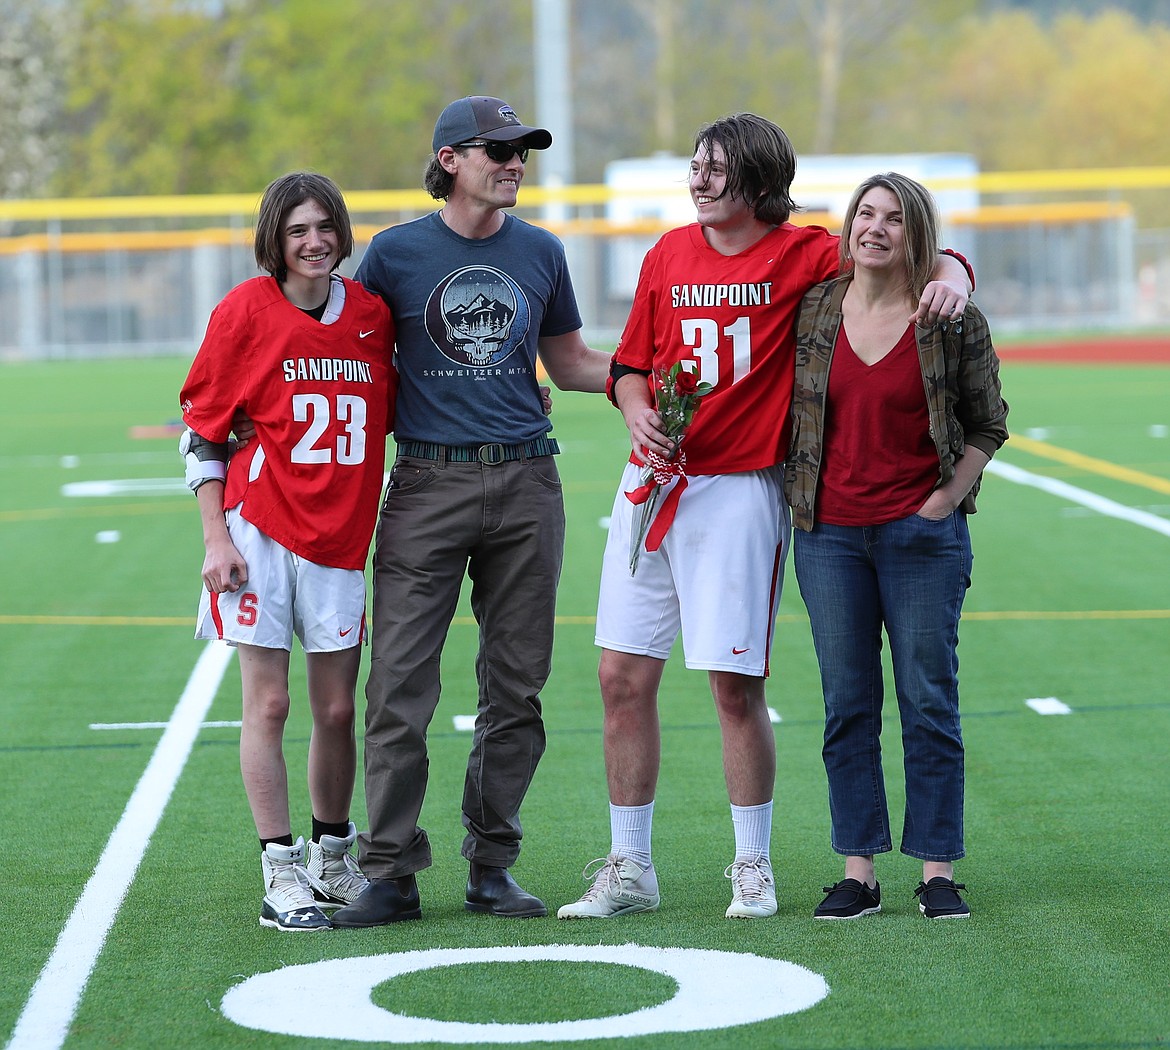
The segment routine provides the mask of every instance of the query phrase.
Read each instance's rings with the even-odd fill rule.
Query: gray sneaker
[[[269,843],[261,857],[265,889],[259,921],[261,925],[285,931],[313,931],[332,928],[330,921],[320,909],[314,897],[313,882],[305,866],[305,847],[303,838],[299,838],[292,847]]]
[[[725,914],[727,918],[755,918],[768,917],[776,914],[777,906],[774,879],[769,859],[761,856],[748,861],[736,861],[725,869],[724,875],[731,880],[733,888],[733,899]]]
[[[652,864],[644,868],[628,858],[611,853],[605,858],[592,861],[583,871],[583,878],[593,880],[592,885],[578,901],[561,907],[557,914],[558,919],[589,918],[609,918],[627,914],[657,910],[660,900],[655,870]]]
[[[368,885],[368,881],[349,852],[356,840],[357,830],[354,824],[350,821],[347,835],[343,838],[323,834],[319,843],[311,841],[307,844],[307,859],[306,864],[317,904],[321,907],[339,907],[354,903]]]

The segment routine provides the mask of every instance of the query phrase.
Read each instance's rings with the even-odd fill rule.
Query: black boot
[[[411,874],[397,879],[370,879],[369,885],[353,903],[334,912],[331,918],[334,927],[363,928],[385,925],[395,922],[421,918],[420,900],[415,876]]]
[[[546,906],[540,899],[524,890],[517,884],[506,868],[479,865],[473,862],[467,886],[465,906],[466,910],[506,917],[542,917],[548,914]],[[333,920],[336,926],[336,913]]]

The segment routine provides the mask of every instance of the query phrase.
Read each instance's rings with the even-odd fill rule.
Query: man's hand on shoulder
[[[238,449],[243,449],[256,437],[256,431],[254,423],[247,413],[241,408],[236,411],[232,421],[232,432],[236,439]]]

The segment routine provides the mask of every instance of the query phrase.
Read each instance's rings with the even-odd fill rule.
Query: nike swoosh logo
[[[343,630],[339,630],[339,636],[344,639],[354,628],[351,626]]]
[[[363,339],[374,333],[375,330],[370,330],[366,331],[359,331],[359,338]]]
[[[739,655],[745,653],[749,651],[750,647],[741,649],[740,648],[732,647],[732,651],[733,655]]]

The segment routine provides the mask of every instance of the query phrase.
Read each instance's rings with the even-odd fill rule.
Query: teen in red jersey
[[[270,274],[240,284],[216,307],[179,398],[188,430],[182,441],[188,483],[197,493],[206,550],[196,636],[238,645],[243,693],[240,769],[261,845],[265,893],[259,922],[283,930],[316,930],[332,925],[321,908],[350,903],[367,884],[348,852],[357,835],[349,816],[356,769],[355,690],[365,623],[365,565],[382,485],[386,436],[392,426],[397,377],[392,361],[395,325],[383,300],[334,272],[353,250],[352,228],[341,193],[331,179],[300,171],[275,180],[264,192],[256,230],[255,259]],[[307,768],[314,823],[311,842],[292,838],[282,737],[289,710],[289,661],[294,633],[305,649],[313,727]],[[228,460],[227,443],[236,412],[247,412],[256,436]]]
[[[796,156],[783,130],[753,113],[716,120],[697,135],[689,176],[697,223],[669,232],[650,250],[643,264],[632,310],[614,358],[612,394],[630,430],[633,453],[616,496],[602,572],[595,642],[602,648],[599,673],[604,710],[604,744],[611,817],[611,852],[585,871],[592,884],[581,899],[558,910],[561,918],[607,917],[658,908],[659,894],[650,850],[652,813],[659,769],[658,687],[671,648],[681,633],[686,665],[707,671],[722,732],[724,769],[737,847],[725,873],[733,885],[728,918],[766,917],[777,911],[769,851],[776,745],[763,687],[791,528],[780,485],[793,385],[795,317],[804,292],[837,272],[837,238],[822,228],[790,224]],[[659,548],[640,552],[635,573],[630,569],[634,508],[625,495],[638,487],[648,452],[667,458],[675,451],[653,402],[654,376],[678,362],[710,386],[681,445],[688,483]],[[916,312],[927,318],[963,310],[970,289],[966,268],[958,259],[941,258]],[[675,508],[668,494],[658,507]]]

